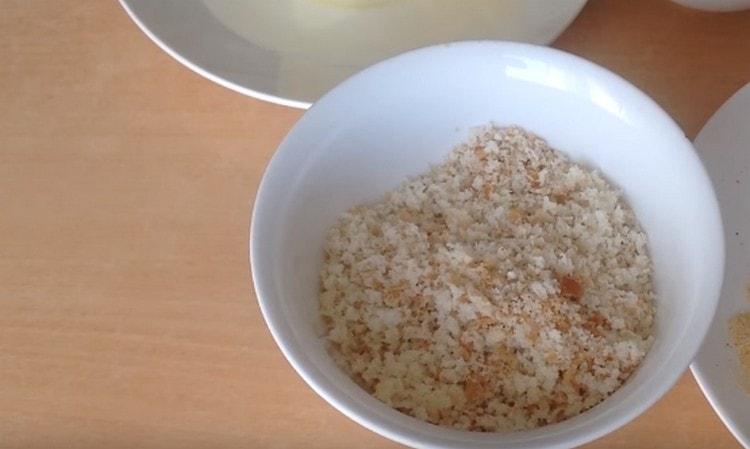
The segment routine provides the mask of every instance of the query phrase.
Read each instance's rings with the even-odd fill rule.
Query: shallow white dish
[[[671,0],[684,6],[705,11],[722,12],[726,12],[737,11],[750,8],[750,0]]]
[[[268,167],[259,190],[252,219],[251,262],[257,296],[267,324],[285,356],[310,386],[336,408],[365,427],[399,442],[420,448],[567,447],[582,444],[612,431],[630,421],[660,398],[678,379],[696,353],[709,326],[718,298],[723,271],[723,235],[718,207],[709,180],[689,141],[669,116],[644,94],[613,73],[575,56],[544,47],[500,42],[464,42],[422,49],[382,62],[354,76],[327,94],[301,118],[281,144]],[[576,160],[595,167],[621,187],[650,238],[658,299],[655,344],[635,375],[613,396],[585,413],[567,421],[539,429],[502,435],[471,433],[437,427],[396,412],[367,394],[333,364],[317,331],[319,273],[326,231],[340,213],[357,203],[374,199],[398,185],[405,177],[422,172],[441,160],[475,126],[492,121],[501,125],[518,124],[546,138],[551,144]]]
[[[162,49],[192,70],[228,88],[260,99],[294,107],[306,108],[332,87],[368,65],[411,49],[443,42],[470,39],[500,39],[545,44],[555,39],[577,15],[587,0],[424,0],[120,0],[132,19]]]
[[[703,392],[724,423],[744,447],[750,448],[750,393],[742,389],[739,366],[735,351],[728,343],[728,320],[736,313],[750,310],[747,288],[750,277],[750,182],[750,84],[748,84],[725,103],[706,124],[695,140],[695,144],[711,177],[721,206],[727,246],[725,276],[720,301],[714,322],[709,331],[702,347],[691,368]]]

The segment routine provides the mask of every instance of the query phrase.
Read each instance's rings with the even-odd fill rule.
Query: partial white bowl
[[[295,369],[318,394],[347,416],[371,430],[401,443],[421,448],[552,448],[579,445],[604,435],[629,422],[660,398],[678,379],[696,353],[713,317],[723,276],[723,233],[718,206],[709,180],[690,142],[669,116],[644,94],[615,74],[582,59],[550,48],[502,42],[464,42],[422,49],[382,62],[354,76],[327,94],[300,119],[277,150],[262,180],[252,220],[251,261],[256,291],[264,317],[278,345]],[[649,237],[654,266],[657,312],[654,345],[636,374],[611,397],[582,415],[552,426],[501,435],[466,432],[437,427],[399,413],[371,397],[338,369],[326,352],[317,329],[319,276],[326,232],[338,215],[357,203],[377,198],[409,176],[419,174],[438,162],[474,127],[492,121],[502,125],[516,124],[534,132],[577,161],[597,168],[623,190]]]
[[[578,14],[587,0],[244,0],[120,0],[132,19],[162,49],[192,70],[213,81],[243,94],[292,107],[305,108],[337,84],[368,65],[411,49],[444,42],[469,39],[499,39],[545,44],[555,39]]]
[[[726,258],[726,271],[719,304],[714,322],[709,331],[702,347],[691,368],[701,388],[714,409],[731,432],[745,448],[750,448],[750,390],[743,389],[743,377],[735,349],[729,346],[728,323],[733,314],[750,311],[750,300],[747,289],[750,284],[750,83],[730,98],[706,124],[695,140],[695,144],[713,181],[718,199],[722,205],[722,214],[725,227],[725,239],[728,244]]]
[[[674,2],[690,8],[715,12],[728,12],[737,11],[750,8],[750,0],[671,0]]]

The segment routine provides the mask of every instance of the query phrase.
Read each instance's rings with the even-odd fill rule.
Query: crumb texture
[[[498,432],[533,428],[568,419],[596,405],[617,390],[639,365],[651,345],[654,313],[651,264],[645,235],[620,193],[596,172],[574,163],[540,138],[517,127],[484,126],[427,173],[408,180],[376,202],[357,206],[343,214],[328,233],[321,279],[320,309],[331,355],[353,380],[381,401],[402,412],[431,423],[465,430]]]
[[[741,370],[739,382],[742,387],[750,394],[750,312],[744,313],[740,313],[732,317],[729,322],[729,329],[730,341],[736,352]]]

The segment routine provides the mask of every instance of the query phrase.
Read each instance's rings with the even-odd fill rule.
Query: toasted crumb
[[[558,282],[560,289],[560,294],[564,297],[570,299],[576,300],[580,299],[583,295],[583,287],[580,282],[576,277],[569,275],[565,275],[558,278]]]
[[[360,205],[343,214],[329,232],[321,278],[320,308],[332,357],[357,383],[394,409],[434,424],[465,430],[498,432],[533,428],[571,418],[598,404],[619,388],[635,370],[651,346],[654,311],[651,265],[646,236],[620,194],[597,173],[573,163],[539,138],[519,128],[484,127],[427,173],[409,180],[376,202]]]

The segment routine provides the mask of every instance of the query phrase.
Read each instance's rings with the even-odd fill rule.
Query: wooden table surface
[[[158,49],[132,24],[115,0],[0,0],[0,437],[1,448],[337,448],[398,446],[348,420],[315,395],[291,369],[273,342],[261,318],[250,279],[247,248],[250,210],[263,169],[277,144],[302,112],[243,97],[195,75]],[[750,80],[750,13],[713,14],[691,11],[662,0],[593,0],[554,45],[609,67],[647,92],[675,118],[691,139],[728,96]],[[673,390],[639,419],[588,447],[595,448],[734,448],[739,447],[714,414],[687,372]]]

